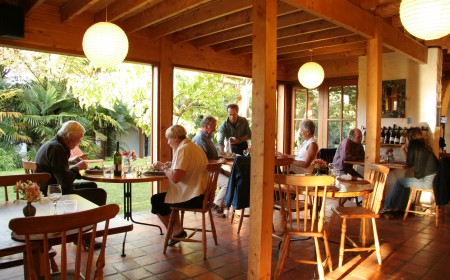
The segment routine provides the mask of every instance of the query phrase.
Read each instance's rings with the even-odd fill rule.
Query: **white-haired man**
[[[84,127],[79,123],[75,121],[68,121],[63,123],[56,136],[41,146],[36,154],[35,161],[37,165],[36,172],[50,173],[51,177],[48,183],[41,184],[41,190],[46,196],[48,184],[60,184],[62,189],[63,194],[77,194],[98,205],[106,205],[107,194],[105,190],[97,187],[97,184],[93,182],[80,182],[74,183],[75,179],[81,179],[79,171],[87,168],[88,164],[79,157],[74,157],[69,160],[70,150],[77,146],[81,141],[84,135],[85,131]]]

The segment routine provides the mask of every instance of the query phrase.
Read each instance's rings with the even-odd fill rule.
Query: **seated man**
[[[51,174],[51,179],[46,183],[41,185],[41,190],[46,196],[47,192],[47,188],[49,184],[60,184],[62,189],[63,194],[77,194],[98,205],[105,205],[107,196],[105,189],[97,188],[96,182],[82,182],[74,183],[74,180],[81,177],[79,171],[88,168],[87,163],[79,157],[69,158],[70,154],[70,150],[77,146],[81,141],[82,137],[84,136],[85,130],[81,124],[75,121],[66,121],[61,127],[54,138],[42,145],[37,152],[35,159],[37,166],[36,172],[43,172]]]
[[[362,178],[362,175],[355,171],[352,164],[344,164],[344,161],[364,161],[365,155],[365,151],[363,146],[361,143],[362,137],[362,133],[360,129],[354,128],[349,132],[349,136],[341,142],[339,146],[333,159],[334,168],[341,171],[339,173],[347,173],[353,176],[357,176]]]

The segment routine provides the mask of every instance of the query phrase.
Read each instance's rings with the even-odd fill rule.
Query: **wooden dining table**
[[[132,212],[132,199],[133,183],[152,182],[166,180],[167,178],[163,173],[157,172],[151,173],[155,175],[144,175],[144,173],[139,176],[133,174],[131,177],[119,176],[115,176],[111,173],[111,177],[105,177],[102,172],[95,173],[90,173],[85,171],[82,175],[81,178],[85,180],[96,182],[115,183],[123,183],[124,205],[124,219],[132,221],[134,223],[158,228],[160,232],[160,235],[163,235],[162,229],[159,225],[137,221],[133,219]],[[124,249],[125,244],[127,235],[125,233],[123,244],[122,256],[125,256]]]
[[[23,200],[18,200],[16,201],[12,201],[0,202],[0,211],[1,215],[0,224],[0,257],[8,256],[25,252],[26,248],[25,242],[16,237],[9,228],[9,221],[14,218],[23,217],[23,209],[27,202]],[[57,204],[57,214],[64,214],[63,201],[66,200],[77,200],[77,212],[93,209],[99,206],[78,195],[74,194],[70,194],[68,195],[63,195]],[[111,219],[109,224],[108,235],[123,233],[133,230],[133,224],[130,222],[116,216],[115,218]],[[36,216],[41,216],[54,215],[53,202],[46,197],[32,204],[36,209]],[[97,231],[97,236],[102,236],[104,232],[104,222],[99,224]],[[85,233],[87,238],[89,237],[89,230]]]
[[[387,162],[380,162],[380,164],[385,166],[391,169],[407,169],[411,167],[407,166],[405,161],[395,161],[391,163]],[[360,165],[363,166],[365,165],[365,162],[363,161],[344,161],[344,164]]]

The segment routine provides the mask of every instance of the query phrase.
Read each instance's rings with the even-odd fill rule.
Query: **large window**
[[[293,87],[292,104],[292,119],[291,146],[293,153],[296,153],[298,148],[304,140],[300,138],[300,122],[305,119],[311,119],[316,125],[315,138],[318,140],[319,148],[336,148],[343,138],[347,137],[350,130],[356,126],[357,122],[356,118],[357,114],[357,79],[351,79],[347,80],[337,80],[329,81],[318,89],[311,90],[298,87]]]
[[[316,88],[312,90],[303,88],[294,88],[294,92],[293,113],[293,132],[291,137],[291,141],[294,145],[293,144],[294,153],[296,154],[298,148],[305,139],[300,139],[300,125],[301,121],[305,119],[309,119],[313,121],[316,126],[315,136],[317,139],[318,133],[318,127],[319,109],[318,111],[319,103],[319,92]]]
[[[336,148],[343,138],[347,137],[350,130],[356,126],[357,85],[349,85],[347,86],[334,86],[328,87],[328,129],[327,144],[328,148]]]

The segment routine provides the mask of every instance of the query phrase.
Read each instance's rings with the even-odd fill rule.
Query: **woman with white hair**
[[[300,122],[300,135],[303,137],[304,141],[301,145],[297,153],[294,158],[294,161],[291,166],[291,172],[299,174],[308,174],[313,173],[313,168],[310,163],[317,157],[318,146],[314,137],[315,130],[315,126],[314,122],[308,119],[306,119]]]
[[[167,229],[171,211],[170,206],[178,206],[186,208],[202,208],[204,190],[206,189],[208,176],[207,167],[208,161],[204,151],[201,147],[192,142],[186,137],[187,133],[184,127],[180,125],[173,125],[167,129],[165,135],[168,140],[169,146],[174,150],[172,162],[168,162],[164,163],[160,162],[155,163],[155,167],[163,171],[169,180],[169,187],[167,192],[155,194],[151,197],[152,213],[158,216]],[[175,217],[173,232],[173,236],[181,238],[188,236],[181,225],[178,213]],[[178,241],[170,240],[169,246],[175,245]]]

